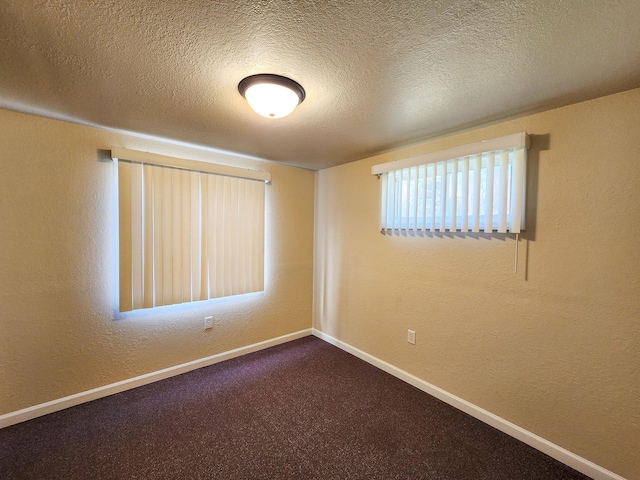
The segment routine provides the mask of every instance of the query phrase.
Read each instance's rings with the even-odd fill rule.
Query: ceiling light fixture
[[[299,104],[305,99],[305,91],[301,85],[289,78],[273,74],[258,74],[244,78],[238,85],[238,89],[240,93],[247,101],[253,110],[259,114],[267,118],[281,118],[291,113],[295,108]]]

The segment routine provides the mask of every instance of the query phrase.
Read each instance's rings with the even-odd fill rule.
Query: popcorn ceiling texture
[[[640,256],[638,252],[640,233],[640,135],[640,89],[626,92],[522,118],[410,148],[317,172],[314,283],[314,327],[462,398],[626,478],[640,480]],[[514,274],[514,235],[442,234],[386,236],[379,233],[379,180],[370,174],[372,165],[525,130],[533,136],[528,165],[527,224],[519,242],[518,274]],[[407,344],[407,329],[416,330],[416,346]]]
[[[356,1],[322,1],[300,2],[239,0],[216,1],[184,0],[78,2],[74,0],[4,0],[0,6],[0,107],[30,113],[154,135],[229,150],[316,169],[366,157],[398,146],[514,115],[551,108],[640,86],[640,4],[635,0],[598,2],[521,0],[517,2],[464,0]],[[291,116],[273,122],[255,115],[236,90],[240,79],[255,73],[273,73],[289,76],[304,85],[308,98]]]

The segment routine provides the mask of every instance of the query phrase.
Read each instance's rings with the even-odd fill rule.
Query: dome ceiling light
[[[244,78],[238,85],[238,89],[240,93],[247,101],[253,110],[262,116],[269,118],[281,118],[291,113],[295,108],[299,104],[305,99],[305,90],[300,84],[289,78],[273,74],[258,74]]]

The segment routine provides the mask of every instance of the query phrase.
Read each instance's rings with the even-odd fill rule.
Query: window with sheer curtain
[[[118,160],[120,263],[120,312],[204,300],[264,290],[264,220],[265,182],[270,182],[270,174],[167,157],[124,149],[112,149],[112,156]]]
[[[525,228],[526,153],[530,138],[524,132],[426,155],[373,166],[372,173],[381,176],[381,231],[390,234],[405,232],[440,232],[444,231],[518,233]]]

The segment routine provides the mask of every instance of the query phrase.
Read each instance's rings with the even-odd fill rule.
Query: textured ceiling
[[[519,0],[397,1],[365,0],[303,1],[123,0],[1,0],[0,5],[0,107],[82,123],[142,133],[232,151],[314,169],[352,161],[404,145],[510,117],[551,108],[640,86],[640,1]],[[272,120],[254,114],[236,89],[240,79],[255,73],[274,73],[291,77],[303,85],[308,97],[288,118]]]

